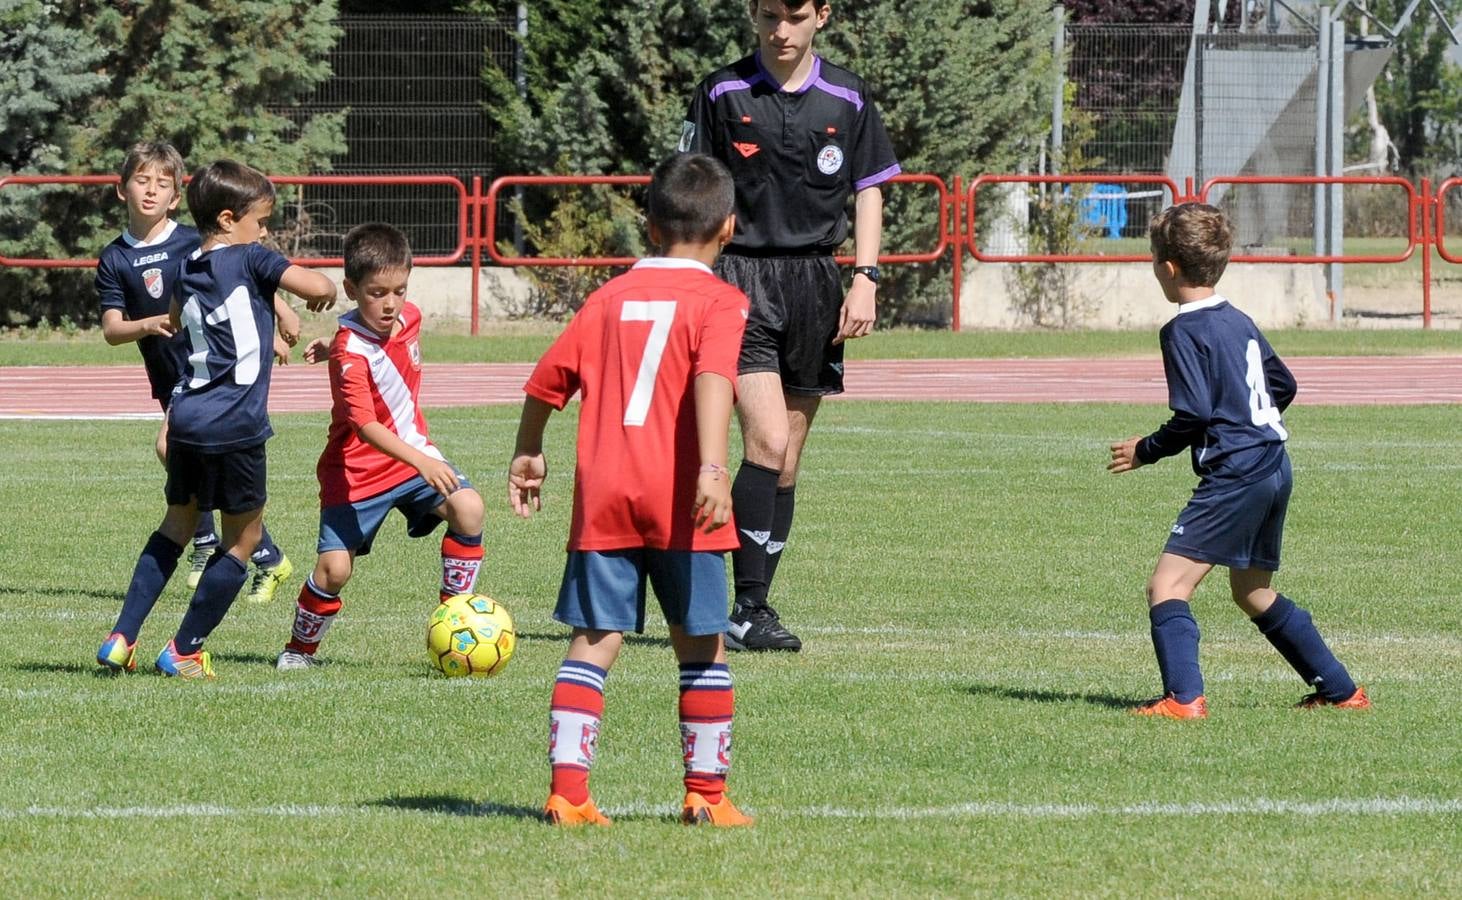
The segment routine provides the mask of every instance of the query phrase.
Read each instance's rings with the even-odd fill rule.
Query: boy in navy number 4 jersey
[[[209,559],[178,631],[158,657],[157,668],[164,676],[213,677],[212,665],[201,644],[223,618],[246,579],[246,564],[261,538],[266,472],[264,443],[272,434],[266,410],[274,335],[273,298],[280,287],[305,299],[313,312],[334,304],[336,288],[326,276],[291,264],[283,256],[258,244],[274,207],[274,188],[264,175],[240,163],[222,160],[198,170],[187,189],[188,199],[203,245],[183,262],[170,302],[170,328],[185,333],[185,364],[169,410],[167,513],[142,550],[125,597],[121,620],[141,622],[154,605],[194,529],[199,509],[217,509],[221,514],[221,550]],[[109,653],[105,644],[97,658],[112,669],[135,669],[135,642],[128,642],[120,653]]]
[[[1325,644],[1307,611],[1271,588],[1272,575],[1279,568],[1282,533],[1292,483],[1282,413],[1296,394],[1295,380],[1250,318],[1217,293],[1214,287],[1227,264],[1232,240],[1231,226],[1221,211],[1209,205],[1188,203],[1166,209],[1153,220],[1150,230],[1154,273],[1168,301],[1179,304],[1176,316],[1161,329],[1160,341],[1173,417],[1154,433],[1111,445],[1110,472],[1122,473],[1189,449],[1199,484],[1173,528],[1147,588],[1152,635],[1165,695],[1133,709],[1134,714],[1183,719],[1207,717],[1207,707],[1198,659],[1199,629],[1188,608],[1191,595],[1215,564],[1229,567],[1232,598],[1315,693],[1301,701],[1300,707],[1368,708],[1371,701]]]

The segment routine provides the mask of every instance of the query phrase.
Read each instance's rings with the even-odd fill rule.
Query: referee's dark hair
[[[204,166],[195,172],[186,192],[189,208],[199,232],[206,237],[221,232],[217,218],[226,210],[232,212],[236,219],[244,216],[252,206],[262,201],[275,202],[275,188],[265,175],[249,166],[232,160],[222,159]]]
[[[649,223],[658,230],[664,245],[679,243],[706,243],[715,239],[726,220],[733,212],[735,193],[734,183],[729,170],[722,162],[708,155],[682,152],[665,159],[654,170],[648,192],[647,213]]]

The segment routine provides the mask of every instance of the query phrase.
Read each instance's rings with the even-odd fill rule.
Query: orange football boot
[[[543,812],[543,819],[550,824],[563,827],[576,827],[585,825],[610,826],[612,822],[598,810],[592,799],[588,799],[581,805],[574,805],[561,795],[553,793],[546,802]]]
[[[1363,686],[1358,685],[1354,693],[1342,700],[1338,701],[1329,700],[1317,692],[1306,697],[1296,704],[1296,708],[1311,709],[1325,707],[1331,707],[1341,709],[1369,709],[1372,705]]]
[[[1204,719],[1208,714],[1205,696],[1200,696],[1189,702],[1181,703],[1170,693],[1164,696],[1140,705],[1130,710],[1131,714],[1140,716],[1161,717],[1175,719]]]
[[[718,827],[731,827],[750,826],[754,824],[755,819],[740,812],[724,792],[719,803],[711,804],[698,792],[687,792],[681,814],[681,823],[688,825],[697,825],[706,824]]]

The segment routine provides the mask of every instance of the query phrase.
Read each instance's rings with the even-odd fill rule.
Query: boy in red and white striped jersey
[[[345,291],[358,308],[340,317],[340,327],[329,347],[329,371],[333,406],[327,444],[317,466],[321,503],[317,565],[299,594],[291,639],[277,661],[278,670],[306,669],[315,663],[315,652],[342,605],[340,593],[351,576],[356,557],[369,553],[376,534],[392,509],[402,511],[411,537],[427,536],[444,520],[448,526],[441,545],[440,598],[473,591],[482,559],[483,503],[464,475],[429,441],[427,424],[418,402],[421,375],[420,332],[422,312],[405,298],[412,260],[409,244],[402,231],[383,223],[368,223],[350,230],[344,241]]]

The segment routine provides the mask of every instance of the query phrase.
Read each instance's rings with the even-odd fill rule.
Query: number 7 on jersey
[[[644,426],[653,396],[656,377],[668,339],[676,310],[676,301],[625,301],[621,308],[620,322],[639,322],[648,321],[652,323],[643,355],[637,373],[633,389],[625,409],[623,420],[624,426]]]

